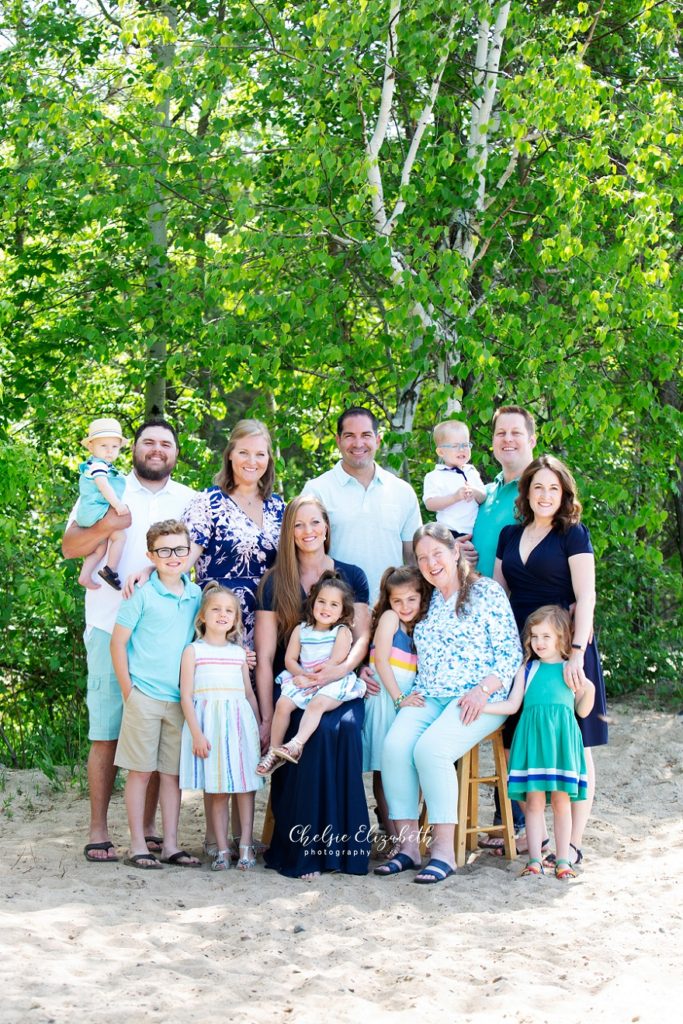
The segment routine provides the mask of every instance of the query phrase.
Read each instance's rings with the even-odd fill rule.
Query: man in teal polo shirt
[[[504,527],[515,523],[515,504],[518,494],[518,482],[524,470],[534,459],[533,449],[536,443],[536,432],[534,418],[527,410],[519,406],[502,406],[494,413],[492,450],[495,458],[501,466],[501,470],[492,483],[486,484],[486,500],[479,508],[471,543],[463,544],[463,552],[482,574],[492,578],[500,532]],[[512,806],[515,831],[519,832],[524,826],[524,816],[518,803],[513,801]],[[503,843],[502,839],[490,837],[480,843],[481,847],[497,850]],[[500,809],[496,790],[494,824],[500,824]]]
[[[518,481],[522,473],[534,458],[533,450],[536,443],[535,423],[532,415],[521,406],[503,406],[496,411],[493,418],[493,455],[501,466],[501,471],[492,483],[486,484],[486,500],[479,508],[472,537],[472,544],[466,545],[464,553],[483,575],[492,577],[499,535],[503,527],[515,523],[515,502],[518,495]]]

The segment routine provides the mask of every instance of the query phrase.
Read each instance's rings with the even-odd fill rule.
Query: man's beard
[[[157,468],[152,468],[146,465],[145,461],[138,459],[134,454],[133,461],[133,467],[135,472],[139,479],[155,482],[169,478],[175,466],[175,461],[168,460],[164,465],[161,465]]]

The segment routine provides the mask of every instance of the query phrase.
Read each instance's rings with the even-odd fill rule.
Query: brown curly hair
[[[545,454],[531,461],[520,477],[518,488],[519,493],[515,503],[516,509],[515,516],[523,526],[529,526],[534,520],[534,514],[529,503],[529,494],[533,478],[538,471],[545,469],[550,470],[559,480],[562,490],[560,507],[553,517],[552,527],[563,533],[571,526],[580,523],[582,506],[578,499],[576,483],[572,474],[565,464],[553,455]]]
[[[342,578],[336,570],[326,570],[321,575],[318,581],[312,586],[307,599],[304,616],[306,623],[310,626],[315,626],[313,611],[315,603],[321,591],[328,588],[338,590],[342,597],[342,612],[340,617],[334,625],[345,625],[352,629],[354,621],[354,594],[347,582]]]
[[[386,569],[381,578],[379,590],[379,596],[372,613],[371,636],[374,636],[379,620],[384,612],[391,609],[391,594],[393,589],[405,585],[413,587],[420,596],[420,604],[418,614],[413,622],[405,626],[407,634],[411,636],[415,624],[426,616],[432,593],[432,588],[427,582],[418,568],[412,565],[396,567],[391,566]]]

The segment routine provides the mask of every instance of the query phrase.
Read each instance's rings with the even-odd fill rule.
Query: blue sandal
[[[417,877],[414,880],[415,884],[430,885],[442,882],[455,873],[455,869],[445,862],[437,859],[432,859],[420,872],[421,875],[428,876],[423,878]]]
[[[393,876],[409,870],[420,871],[420,864],[415,862],[405,854],[399,852],[396,856],[386,863],[374,869],[374,874],[380,876]]]

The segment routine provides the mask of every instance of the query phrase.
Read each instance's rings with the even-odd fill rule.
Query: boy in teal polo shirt
[[[122,603],[111,638],[111,657],[124,701],[123,719],[114,761],[116,766],[128,769],[125,797],[131,840],[128,865],[144,869],[160,869],[162,864],[148,850],[143,827],[146,789],[152,772],[159,771],[160,799],[164,837],[161,862],[196,868],[200,862],[176,845],[181,796],[178,781],[183,716],[180,704],[179,674],[182,651],[193,638],[195,617],[199,607],[201,591],[183,572],[190,553],[190,539],[185,523],[175,520],[166,520],[152,526],[147,533],[147,555],[155,569],[147,583],[135,591],[131,599]]]

